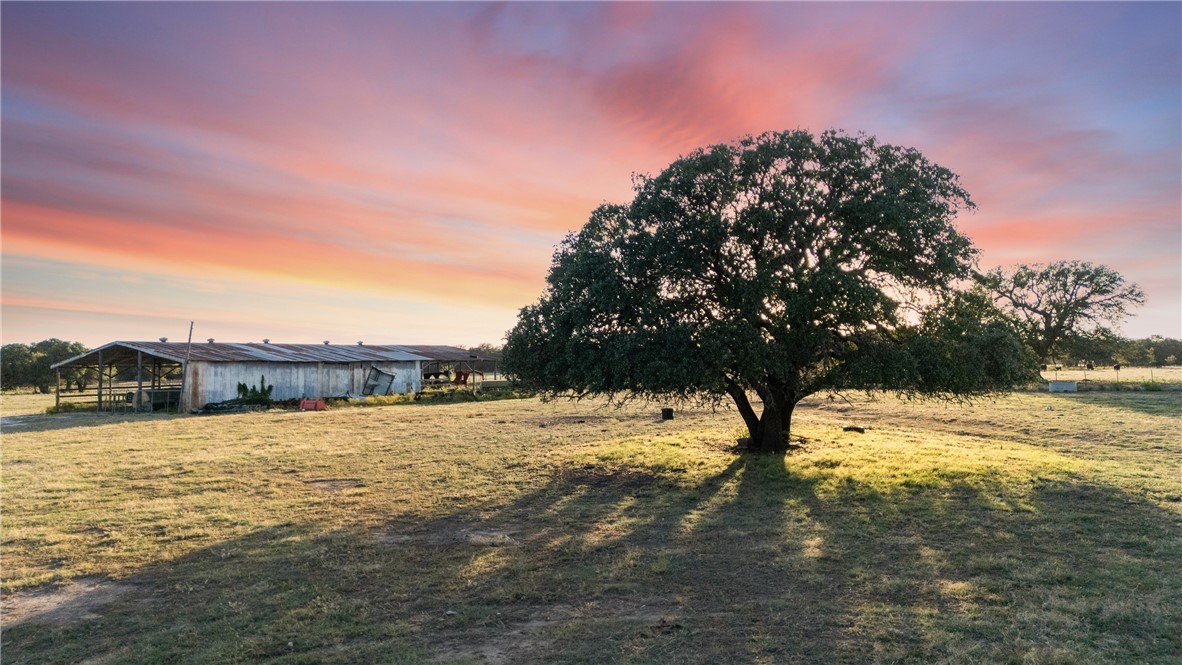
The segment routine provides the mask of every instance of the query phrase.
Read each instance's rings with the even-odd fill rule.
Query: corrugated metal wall
[[[252,387],[259,387],[260,377],[265,377],[266,384],[274,386],[272,400],[282,400],[306,397],[319,398],[361,394],[371,366],[396,376],[391,388],[393,392],[419,391],[421,387],[420,361],[386,361],[382,362],[338,363],[295,363],[269,362],[247,363],[225,362],[191,362],[185,382],[188,401],[184,406],[185,410],[200,408],[206,404],[236,398],[238,383],[244,383]]]

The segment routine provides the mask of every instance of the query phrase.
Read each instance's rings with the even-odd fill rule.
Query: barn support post
[[[187,394],[189,387],[190,380],[188,376],[189,372],[189,363],[187,362],[181,364],[181,374],[180,393],[177,407],[179,413],[184,413],[191,410],[190,400]]]
[[[104,367],[102,357],[102,351],[100,349],[98,355],[98,376],[97,403],[96,412],[101,412],[103,403],[103,389]]]
[[[186,393],[190,379],[188,377],[192,344],[192,336],[195,322],[191,320],[186,349],[185,359],[181,366],[181,386],[180,397],[178,401],[178,413],[184,413],[192,410],[191,402]]]
[[[142,351],[137,351],[137,391],[133,403],[135,411],[138,412],[142,409],[143,385],[143,355]]]
[[[55,370],[56,381],[55,386],[55,409],[60,408],[61,377],[61,373],[60,368]]]

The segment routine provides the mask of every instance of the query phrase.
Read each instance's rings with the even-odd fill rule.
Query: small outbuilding
[[[141,410],[177,407],[183,412],[237,397],[239,384],[263,389],[261,382],[274,387],[270,399],[279,400],[419,392],[423,388],[423,369],[463,359],[472,360],[476,357],[462,348],[438,346],[302,344],[201,342],[197,343],[115,341],[54,365],[56,371],[65,368],[91,370],[98,380],[95,391],[64,396],[58,386],[58,405],[64,397],[97,400],[99,410],[130,408]]]

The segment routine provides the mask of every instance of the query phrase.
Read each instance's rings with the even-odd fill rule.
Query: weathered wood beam
[[[133,402],[136,412],[140,411],[142,407],[143,383],[143,355],[142,351],[137,351],[137,392],[134,398]]]
[[[98,350],[98,376],[97,403],[96,412],[101,412],[103,403],[103,381],[104,375],[103,368],[102,351]]]

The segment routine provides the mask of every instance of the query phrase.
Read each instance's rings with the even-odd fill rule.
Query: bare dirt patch
[[[305,485],[329,492],[341,492],[350,489],[365,487],[365,483],[360,478],[325,478],[321,479],[313,479],[304,481]]]
[[[570,416],[555,416],[533,419],[526,421],[529,424],[534,424],[542,428],[574,425],[597,424],[608,422],[612,423],[619,422],[620,419],[602,415],[574,415]]]
[[[526,608],[513,614],[525,617],[518,620],[507,619],[503,622],[498,622],[496,636],[472,635],[468,639],[446,646],[437,651],[436,658],[443,661],[463,659],[474,659],[493,665],[517,662],[528,654],[537,652],[549,645],[551,641],[540,635],[549,628],[570,620],[576,616],[575,610],[569,606],[557,605],[545,607]]]
[[[517,544],[512,531],[481,528],[479,524],[475,524],[449,520],[443,520],[427,525],[414,525],[398,524],[377,535],[376,539],[379,543],[389,545],[414,544],[438,545],[459,544],[468,544],[489,547],[497,547]]]
[[[642,469],[618,469],[590,463],[573,463],[556,466],[553,471],[553,478],[570,484],[601,488],[611,487],[615,488],[632,489],[658,485],[663,481],[657,473]]]
[[[0,604],[0,611],[5,627],[11,627],[32,620],[59,625],[102,617],[101,609],[106,605],[130,593],[135,588],[130,584],[91,578],[81,578],[60,586],[43,588],[7,596]]]
[[[17,429],[29,426],[33,420],[40,418],[39,416],[31,415],[22,415],[18,416],[0,417],[0,430],[5,429]]]
[[[442,661],[473,659],[492,665],[500,665],[527,661],[532,656],[544,655],[555,641],[546,635],[552,629],[571,622],[622,622],[635,623],[639,635],[669,634],[682,630],[680,610],[676,608],[652,606],[623,602],[591,602],[577,608],[567,605],[557,605],[516,608],[496,615],[496,619],[483,628],[495,628],[495,634],[490,635],[483,631],[476,631],[436,650],[435,658]]]
[[[384,533],[377,536],[378,543],[392,545],[410,543],[438,544],[463,543],[486,546],[501,546],[515,544],[515,540],[509,534],[493,531],[471,530],[461,530],[448,533]]]

